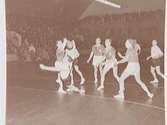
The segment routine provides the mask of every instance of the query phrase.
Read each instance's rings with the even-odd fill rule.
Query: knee
[[[156,67],[156,72],[159,73],[161,73],[159,66],[157,69]]]
[[[79,66],[78,65],[74,65],[75,70],[76,69],[79,69]]]
[[[94,67],[94,71],[97,71],[97,67],[95,65]]]
[[[151,67],[151,73],[155,73],[155,68]]]

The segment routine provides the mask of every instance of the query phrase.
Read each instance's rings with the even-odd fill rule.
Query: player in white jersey
[[[160,71],[161,61],[161,57],[163,57],[163,53],[158,45],[158,44],[157,40],[153,40],[152,42],[151,53],[151,54],[148,58],[147,56],[147,60],[150,60],[151,58],[152,63],[150,71],[154,79],[154,80],[150,82],[152,83],[158,83],[159,81],[156,75],[156,71],[157,73],[157,74],[163,78],[164,78],[164,76],[162,72]]]
[[[56,58],[55,65],[53,66],[48,66],[41,64],[40,63],[40,67],[43,71],[44,70],[55,72],[58,72],[58,79],[56,80],[59,84],[59,87],[58,92],[62,93],[66,93],[66,91],[64,91],[63,87],[63,83],[62,81],[68,78],[68,77],[70,73],[70,64],[68,60],[68,57],[66,56],[65,49],[64,51],[67,41],[67,39],[64,39],[63,44],[62,41],[57,41],[57,47],[56,54],[57,60]]]
[[[70,88],[74,90],[75,92],[75,90],[78,91],[78,90],[74,85],[73,71],[73,67],[74,69],[80,77],[81,79],[80,85],[82,86],[84,84],[85,80],[85,79],[82,73],[79,68],[78,59],[80,55],[76,47],[75,41],[73,39],[72,41],[68,41],[66,47],[66,53],[69,59],[70,60],[68,61],[72,63],[70,77],[71,75],[71,83]]]
[[[100,72],[101,75],[102,71],[102,66],[101,65],[105,58],[104,57],[104,47],[101,43],[101,39],[100,38],[96,38],[96,43],[92,48],[92,50],[88,60],[87,59],[87,63],[89,63],[93,56],[93,62],[92,63],[94,67],[94,82],[97,86],[98,80],[97,75],[98,71],[99,68]]]
[[[111,68],[113,68],[113,72],[114,76],[117,80],[119,79],[118,74],[118,68],[116,64],[117,64],[116,53],[115,47],[114,49],[111,44],[111,40],[110,39],[106,39],[105,42],[105,50],[104,52],[105,60],[102,65],[104,66],[102,70],[101,79],[101,83],[99,87],[98,86],[97,90],[100,90],[104,88],[104,82],[106,74],[108,73]]]
[[[124,100],[124,89],[125,91],[124,85],[124,81],[130,76],[134,76],[136,81],[147,94],[150,99],[151,97],[152,99],[153,95],[148,89],[144,83],[142,81],[140,77],[140,66],[138,56],[138,54],[135,47],[134,40],[132,39],[128,39],[125,44],[125,45],[127,49],[126,55],[123,57],[124,56],[120,56],[124,58],[123,59],[117,62],[119,63],[116,64],[120,64],[123,63],[128,62],[128,64],[126,68],[121,75],[120,79],[119,80],[119,94],[113,97],[117,98],[115,99],[119,99]]]

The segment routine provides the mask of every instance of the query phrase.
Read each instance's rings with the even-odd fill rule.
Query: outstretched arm
[[[117,53],[119,57],[123,59],[124,58],[126,57],[124,56],[119,52]]]
[[[118,53],[119,57],[122,58],[121,60],[116,63],[119,64],[124,63],[128,61],[128,55],[124,56],[119,52]]]
[[[126,57],[124,57],[124,58],[117,62],[117,64],[121,64],[127,62],[128,62],[128,58]]]
[[[42,64],[40,64],[40,69],[53,72],[57,72],[56,68],[53,66],[46,66]]]

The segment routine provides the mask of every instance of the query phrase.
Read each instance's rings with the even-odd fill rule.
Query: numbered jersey
[[[100,46],[94,45],[92,48],[92,52],[93,52],[95,56],[103,56],[104,54],[105,49],[103,45],[98,45]]]
[[[111,48],[105,48],[105,58],[108,60],[115,59],[116,51],[113,47],[109,47]]]

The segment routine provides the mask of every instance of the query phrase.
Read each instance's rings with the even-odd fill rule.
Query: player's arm
[[[138,54],[142,53],[141,52],[141,48],[139,44],[136,45]]]
[[[126,57],[124,56],[119,52],[117,53],[119,57],[123,59],[124,58]]]
[[[127,56],[121,59],[121,60],[116,63],[119,64],[120,64],[128,62],[128,57]]]
[[[151,56],[149,56],[148,55],[147,60],[149,60],[153,57]]]
[[[63,46],[64,49],[66,46],[67,40],[68,39],[64,38],[62,46]]]
[[[152,48],[151,51],[151,55],[146,58],[146,60],[150,60],[152,57]]]
[[[76,48],[76,45],[74,40],[72,40],[73,48]]]
[[[118,55],[122,58],[121,60],[117,62],[117,64],[121,64],[127,62],[128,62],[128,56],[127,52],[125,56],[124,56],[120,53],[118,51]]]
[[[94,54],[92,50],[91,53],[87,61],[88,64],[92,58]]]
[[[159,49],[159,57],[162,57],[164,54],[160,48]]]
[[[48,66],[41,64],[40,65],[40,69],[43,70],[54,72],[55,72],[59,71],[53,66]]]

